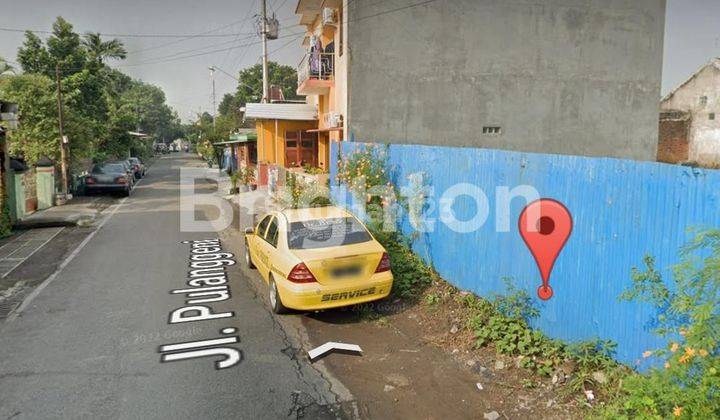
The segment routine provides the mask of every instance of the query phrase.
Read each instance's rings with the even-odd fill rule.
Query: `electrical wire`
[[[269,52],[268,51],[268,55],[271,55],[286,47],[292,43],[292,42],[296,42],[297,40],[302,39],[305,35],[305,33],[302,33],[301,35],[295,38],[291,39],[287,42],[281,46]]]
[[[246,23],[249,19],[251,13],[254,8],[255,2],[253,1],[248,8],[247,12],[244,18],[243,19],[243,24],[240,28],[240,30],[244,29]],[[228,51],[225,56],[221,63],[222,66],[224,66],[227,60],[230,55],[230,51]],[[237,42],[239,37],[236,37],[235,42]],[[243,53],[243,57],[244,55],[246,53]],[[245,52],[247,51],[246,49]]]
[[[238,35],[247,35],[245,34],[231,33],[215,34],[211,34],[209,30],[208,33],[192,34],[134,34],[112,33],[98,33],[102,36],[109,37],[132,38],[181,38],[185,39],[190,38],[211,38],[234,37]],[[9,28],[0,27],[0,31],[20,33],[31,32],[35,33],[53,35],[53,31],[25,29]]]
[[[202,47],[194,48],[177,52],[162,56],[155,57],[149,58],[152,60],[158,60],[162,59],[173,58],[184,54],[188,54],[207,50],[209,48],[215,48],[224,45],[233,44],[239,40],[237,38],[219,43],[217,43],[210,45],[206,45]],[[254,38],[256,34],[250,34],[240,40],[246,40]]]
[[[261,44],[262,40],[249,43],[245,44],[226,48],[219,49],[193,54],[178,57],[155,61],[151,61],[140,63],[121,65],[115,67],[134,67],[146,65],[152,65],[159,64],[201,56],[212,54],[219,52],[223,52],[240,48]],[[304,32],[300,33],[293,33],[283,36],[277,38],[280,39],[300,35],[306,33]]]
[[[208,46],[195,50],[189,50],[179,53],[145,62],[130,64],[120,64],[110,68],[120,68],[135,67],[149,65],[154,65],[207,55],[251,46],[261,44],[262,40],[231,47],[206,51],[193,54],[189,54],[190,52],[202,50]],[[395,12],[429,4],[438,0],[424,0],[424,1],[380,12],[370,15],[358,17],[354,19],[349,19],[348,22],[354,22],[377,17]],[[301,35],[305,35],[306,31],[279,36],[277,39],[281,39]],[[81,70],[84,68],[62,68],[63,72],[67,72],[75,70]],[[290,27],[304,25],[297,24]],[[284,48],[287,44],[280,47]]]

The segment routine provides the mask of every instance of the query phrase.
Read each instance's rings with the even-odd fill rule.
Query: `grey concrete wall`
[[[356,0],[349,4],[348,41],[350,60],[348,68],[348,126],[350,138],[359,141],[449,145],[590,156],[609,156],[645,160],[656,159],[665,9],[665,0],[441,0],[388,13],[393,10],[419,3],[415,0],[388,1]],[[483,126],[501,126],[502,134],[482,134]]]

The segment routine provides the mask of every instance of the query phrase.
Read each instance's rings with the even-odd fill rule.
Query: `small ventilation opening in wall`
[[[482,133],[486,135],[497,135],[501,134],[502,130],[500,126],[484,126],[482,130]]]

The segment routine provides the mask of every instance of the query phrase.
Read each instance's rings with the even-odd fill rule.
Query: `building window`
[[[497,135],[501,134],[501,127],[497,126],[484,126],[481,132],[485,135]]]
[[[709,113],[709,120],[715,120],[716,118],[716,114],[714,113]]]
[[[699,102],[701,107],[702,106],[706,106],[708,102],[708,97],[706,96],[701,96]]]

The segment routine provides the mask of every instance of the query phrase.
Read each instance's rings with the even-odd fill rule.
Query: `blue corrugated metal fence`
[[[618,360],[632,364],[639,360],[643,351],[661,346],[665,343],[650,331],[649,321],[654,313],[652,307],[634,302],[620,302],[617,297],[631,284],[631,267],[643,267],[643,255],[653,255],[666,280],[670,278],[669,267],[678,262],[678,250],[689,238],[688,227],[720,227],[720,171],[704,170],[663,164],[612,159],[523,153],[482,149],[408,145],[391,145],[388,150],[389,168],[397,184],[406,185],[410,174],[422,173],[426,184],[434,189],[436,199],[449,187],[458,183],[471,183],[481,188],[489,198],[490,212],[487,222],[474,233],[457,233],[438,221],[433,231],[415,235],[413,248],[446,279],[458,287],[486,296],[504,291],[503,277],[510,277],[533,296],[541,282],[538,270],[516,227],[517,219],[526,202],[519,197],[510,203],[510,232],[496,232],[495,195],[497,187],[533,186],[544,197],[557,199],[565,204],[573,215],[575,224],[573,233],[555,264],[550,283],[556,293],[550,301],[537,301],[542,313],[533,325],[552,337],[572,341],[594,338],[610,339],[618,343]],[[464,197],[455,202],[453,209],[459,220],[470,218],[477,211],[474,201]],[[331,171],[334,179],[337,172],[337,145],[333,143]],[[341,153],[347,153],[364,145],[360,143],[341,143]],[[437,208],[426,217],[438,220]],[[402,225],[407,229],[409,225],[405,214]]]

